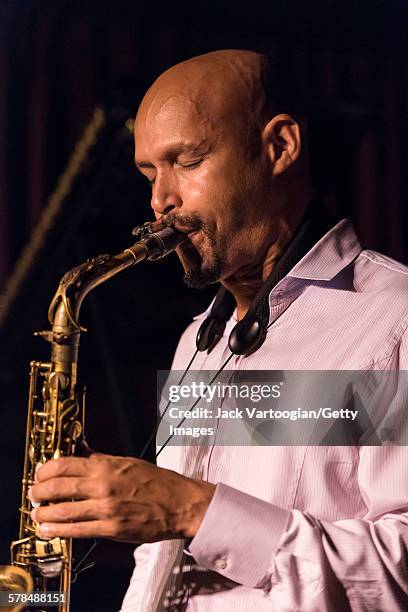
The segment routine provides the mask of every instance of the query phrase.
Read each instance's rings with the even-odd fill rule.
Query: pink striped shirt
[[[407,453],[405,447],[389,446],[376,447],[334,446],[258,447],[165,447],[159,458],[160,465],[190,476],[217,483],[216,492],[199,529],[188,548],[192,556],[183,559],[183,585],[189,585],[187,611],[206,612],[280,611],[295,612],[408,610],[408,484]],[[258,351],[248,357],[234,356],[229,367],[244,370],[314,370],[408,369],[408,346],[406,330],[408,323],[408,268],[380,254],[362,249],[349,221],[343,220],[328,232],[272,291],[270,297],[271,323],[285,311],[269,329],[265,343]],[[142,545],[135,550],[136,565],[121,612],[151,612],[164,609],[166,592],[177,595],[174,586],[180,573],[179,560],[185,542],[174,540]],[[228,323],[224,336],[212,352],[198,354],[193,369],[216,370],[228,355],[228,335],[235,322],[232,318]],[[205,314],[196,318],[182,335],[174,360],[173,369],[183,370],[194,352],[196,332]]]

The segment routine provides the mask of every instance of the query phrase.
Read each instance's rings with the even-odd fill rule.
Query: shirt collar
[[[334,278],[337,274],[351,263],[359,254],[363,249],[355,233],[350,219],[342,219],[321,238],[292,269],[287,275],[287,277],[306,280],[325,281],[329,281]],[[208,316],[210,312],[215,299],[214,297],[206,310],[195,316],[194,320],[200,319]],[[284,278],[278,285],[282,290],[282,285],[286,284]],[[275,292],[273,289],[271,295]]]
[[[337,274],[351,263],[359,254],[363,249],[356,235],[351,222],[349,219],[342,219],[321,238],[292,269],[287,276],[306,280],[329,281],[334,278]]]

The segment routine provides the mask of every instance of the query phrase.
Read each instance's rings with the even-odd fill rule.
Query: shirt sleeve
[[[343,610],[348,610],[347,601],[352,610],[408,610],[407,568],[406,564],[408,541],[408,506],[402,508],[400,499],[388,499],[389,511],[376,518],[372,516],[387,502],[382,495],[378,467],[384,472],[384,478],[392,478],[385,490],[398,486],[398,497],[408,499],[408,486],[404,483],[404,494],[398,485],[403,473],[394,471],[392,467],[406,466],[406,448],[381,447],[363,449],[361,465],[363,484],[371,474],[372,482],[370,511],[363,519],[348,519],[332,522],[319,520],[308,513],[295,510],[289,511],[222,484],[219,484],[202,523],[189,548],[197,563],[204,568],[211,569],[244,586],[261,589],[276,602],[285,602],[284,610],[304,610],[331,609],[328,602],[334,603],[345,597]],[[327,607],[315,607],[324,599]]]
[[[408,610],[408,506],[407,445],[361,446],[359,454],[358,485],[368,511],[362,518],[351,518],[330,522],[296,509],[287,510],[220,483],[198,530],[189,547],[190,552],[201,567],[213,570],[242,585],[263,590],[280,610],[351,610],[361,612],[368,610],[386,610],[390,612]],[[406,367],[407,352],[405,343],[400,348],[400,367]]]
[[[148,563],[151,544],[143,544],[135,549],[134,555],[135,561],[135,567],[126,593],[119,612],[144,612],[142,606],[142,601],[148,574]]]

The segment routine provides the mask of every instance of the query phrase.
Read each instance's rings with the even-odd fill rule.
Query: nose
[[[166,173],[157,173],[155,181],[152,189],[151,206],[156,214],[164,215],[167,214],[175,208],[181,207],[182,202],[177,183],[173,178]]]

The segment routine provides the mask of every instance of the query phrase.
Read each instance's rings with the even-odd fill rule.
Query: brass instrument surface
[[[29,488],[34,483],[36,468],[48,460],[79,454],[86,446],[84,435],[84,400],[77,387],[78,348],[81,331],[86,331],[79,323],[80,308],[85,297],[96,287],[122,271],[145,259],[156,260],[166,256],[185,240],[185,236],[162,221],[142,225],[136,232],[140,240],[115,256],[104,255],[93,258],[67,272],[61,280],[49,309],[50,330],[36,333],[51,344],[51,358],[49,362],[32,361],[30,365],[30,379],[27,424],[21,501],[19,538],[11,543],[11,565],[0,568],[0,590],[9,591],[59,592],[65,595],[64,601],[55,606],[47,606],[48,611],[69,612],[72,565],[72,540],[55,537],[50,539],[40,538],[39,525],[31,519],[32,504],[28,497]],[[11,609],[16,612],[22,608],[17,606]]]

